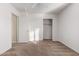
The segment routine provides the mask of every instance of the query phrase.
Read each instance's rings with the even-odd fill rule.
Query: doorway
[[[45,39],[52,40],[52,19],[43,19],[43,37],[44,41]]]
[[[17,16],[14,14],[12,14],[12,45],[15,43],[17,43]]]

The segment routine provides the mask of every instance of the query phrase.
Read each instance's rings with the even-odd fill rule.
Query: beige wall
[[[74,3],[72,4],[71,4],[66,8],[59,14],[57,19],[58,21],[58,26],[57,24],[58,28],[58,41],[62,42],[62,43],[71,48],[77,52],[79,53],[79,7],[78,9],[79,5],[79,2],[78,4]]]
[[[19,12],[10,4],[6,3],[0,3],[0,54],[4,53],[6,51],[12,47],[12,22],[11,13],[13,13],[18,16],[19,16]]]
[[[37,37],[36,38],[40,37],[39,38],[38,40],[43,40],[43,23],[42,16],[39,14],[30,14],[26,15],[25,13],[22,13],[19,18],[19,37],[18,42],[28,42],[29,41],[31,37],[30,38],[30,34],[31,30],[32,32],[36,32],[34,31],[38,32],[37,30],[39,29],[39,35],[38,33],[37,35],[35,34]],[[32,35],[32,34],[31,33],[31,35]]]

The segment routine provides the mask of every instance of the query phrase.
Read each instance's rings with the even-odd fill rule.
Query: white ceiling
[[[52,13],[55,13],[56,12],[56,13],[59,12],[59,10],[63,9],[63,7],[65,7],[67,5],[67,3],[11,3],[17,10],[21,12],[28,12],[28,13],[47,13],[48,11],[49,13],[52,12]],[[58,9],[60,9],[58,10]]]

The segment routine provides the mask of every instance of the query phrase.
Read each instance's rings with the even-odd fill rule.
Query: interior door
[[[50,19],[47,19],[43,20],[43,39],[52,39],[52,24]]]
[[[17,41],[17,16],[13,14],[12,15],[12,43],[16,43]]]

